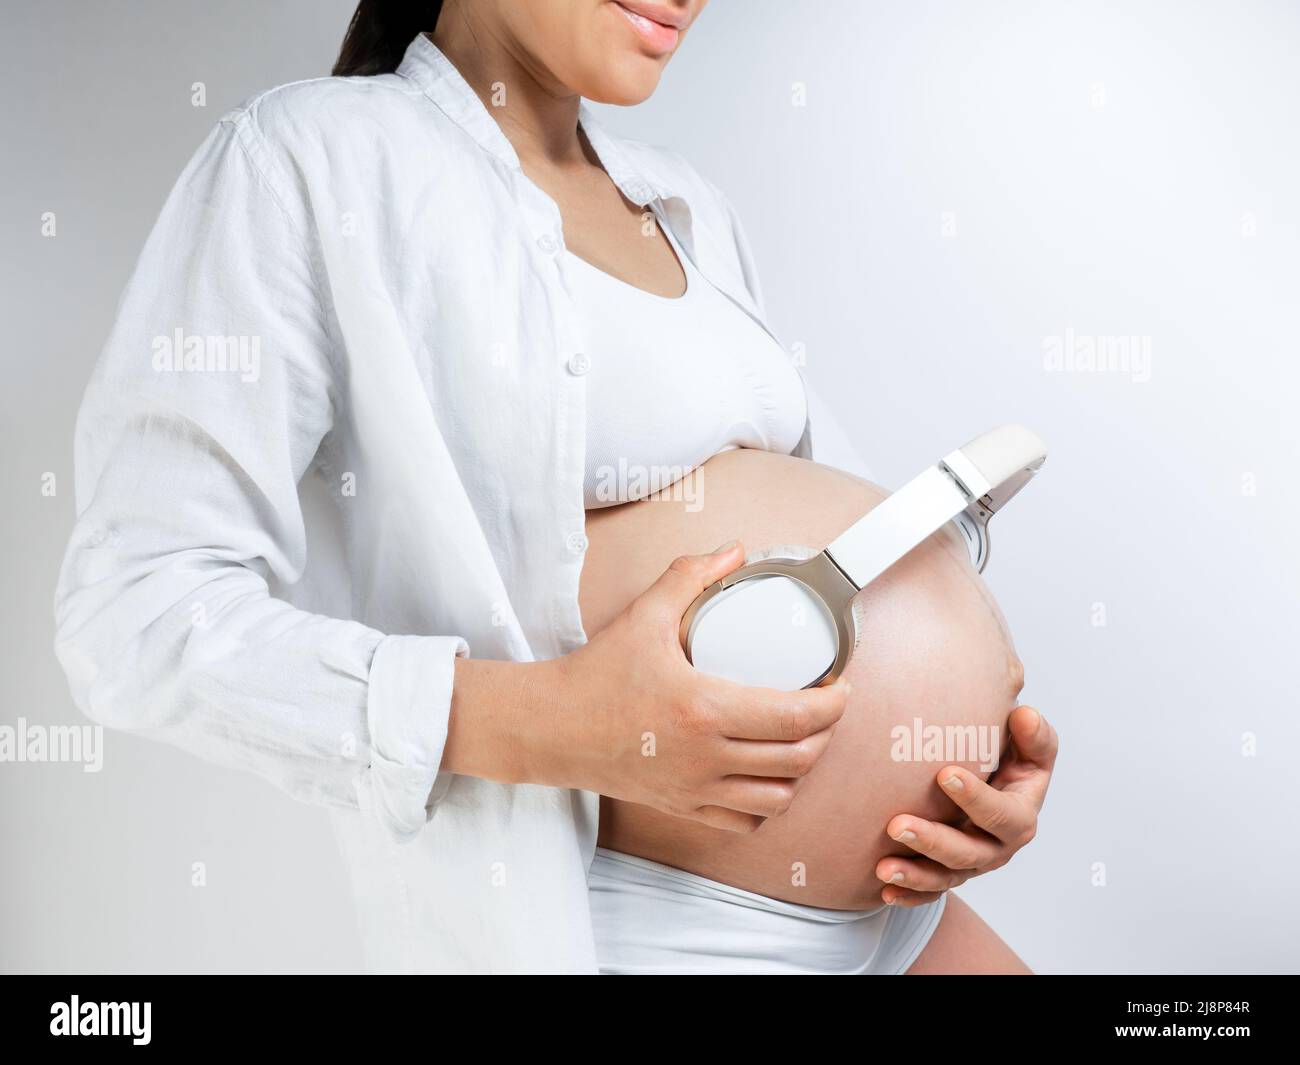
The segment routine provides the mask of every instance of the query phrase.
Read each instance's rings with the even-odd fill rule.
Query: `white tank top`
[[[789,453],[799,442],[806,420],[806,400],[801,379],[788,354],[746,312],[706,281],[669,234],[668,238],[686,275],[686,291],[681,297],[660,297],[620,280],[567,251],[560,257],[562,276],[576,304],[585,332],[585,350],[579,361],[588,379],[584,499],[587,510],[641,498],[684,479],[691,470],[719,452],[742,447]]]

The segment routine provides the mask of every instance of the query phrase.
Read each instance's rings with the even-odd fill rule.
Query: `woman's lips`
[[[650,12],[654,11],[660,18],[673,17],[666,12],[661,12],[647,4],[632,2],[626,4],[614,0],[614,4],[624,15],[645,44],[652,52],[662,55],[670,53],[677,45],[680,35],[680,29],[675,25],[671,25],[652,16]]]

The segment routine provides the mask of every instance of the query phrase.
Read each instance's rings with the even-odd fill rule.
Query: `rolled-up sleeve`
[[[246,110],[225,117],[195,154],[169,197],[133,273],[78,416],[75,446],[78,518],[61,570],[56,597],[56,648],[78,706],[96,722],[164,739],[212,761],[256,772],[303,801],[372,809],[400,838],[418,833],[449,781],[439,770],[451,701],[454,660],[469,650],[458,636],[386,634],[356,622],[299,610],[270,593],[271,580],[291,585],[302,576],[308,547],[297,487],[333,424],[341,373],[331,339],[329,306],[314,263],[310,208]]]

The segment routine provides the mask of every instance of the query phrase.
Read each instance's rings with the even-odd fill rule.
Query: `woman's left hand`
[[[889,836],[923,856],[916,858],[885,857],[876,866],[875,873],[886,885],[881,896],[886,903],[909,907],[934,902],[939,893],[958,886],[973,877],[1000,868],[1036,835],[1038,816],[1050,782],[1058,747],[1057,733],[1035,709],[1023,705],[1012,712],[1008,724],[1012,741],[1002,763],[987,782],[963,768],[948,765],[937,774],[937,784],[948,798],[967,813],[965,822],[955,827],[904,814],[892,818],[886,829]]]

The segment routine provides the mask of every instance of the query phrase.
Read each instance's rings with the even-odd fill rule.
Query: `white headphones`
[[[1035,434],[1017,424],[993,429],[946,456],[863,516],[820,552],[806,559],[777,555],[744,565],[700,593],[682,618],[680,635],[687,658],[700,670],[745,684],[791,690],[832,682],[841,674],[859,637],[852,606],[853,595],[951,520],[964,538],[976,568],[982,572],[989,557],[988,520],[1032,478],[1046,459],[1045,445]]]

